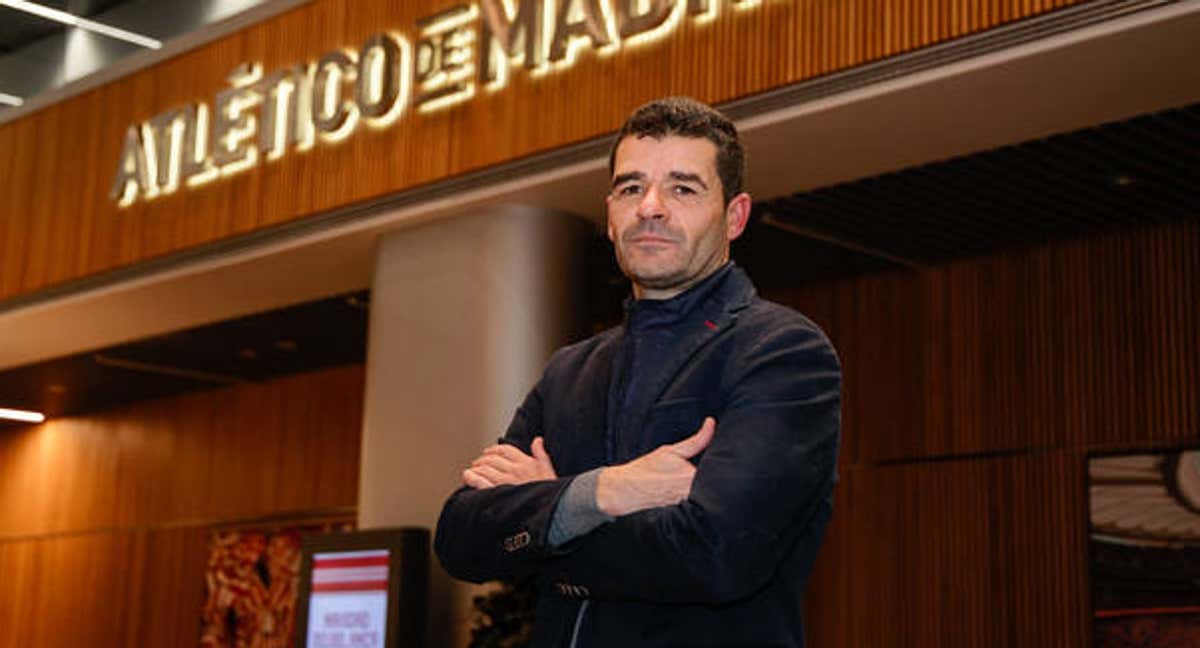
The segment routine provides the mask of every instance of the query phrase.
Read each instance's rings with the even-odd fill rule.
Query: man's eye
[[[634,196],[642,194],[642,187],[639,185],[625,185],[618,188],[617,193],[621,196]]]
[[[675,185],[671,188],[674,194],[680,196],[687,196],[694,195],[698,192],[693,188],[686,185]]]

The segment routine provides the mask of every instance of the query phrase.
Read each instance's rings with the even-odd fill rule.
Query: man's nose
[[[656,219],[665,217],[665,210],[660,190],[657,185],[648,185],[638,204],[637,216],[643,219]]]

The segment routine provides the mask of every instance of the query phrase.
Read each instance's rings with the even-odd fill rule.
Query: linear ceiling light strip
[[[0,419],[12,420],[17,421],[33,423],[40,423],[45,420],[45,416],[37,412],[13,409],[0,408]]]
[[[0,92],[0,104],[14,106],[21,106],[24,102],[22,98],[12,95]]]
[[[4,6],[29,13],[44,18],[83,29],[112,38],[121,40],[151,49],[160,49],[162,45],[161,41],[132,32],[100,23],[66,12],[23,0],[0,0],[0,6]]]

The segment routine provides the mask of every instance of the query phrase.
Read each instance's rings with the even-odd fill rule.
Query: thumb
[[[534,437],[531,446],[532,454],[536,461],[544,467],[549,469],[551,472],[555,472],[551,458],[545,449],[543,437]]]
[[[710,443],[715,432],[716,423],[714,418],[710,417],[706,417],[697,432],[691,436],[674,444],[673,447],[675,453],[685,458],[691,458],[703,451]]]

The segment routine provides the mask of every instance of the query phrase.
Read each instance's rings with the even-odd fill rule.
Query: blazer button
[[[560,582],[555,584],[556,589],[560,595],[565,597],[580,598],[586,598],[590,596],[590,592],[587,587]]]
[[[530,545],[531,537],[528,531],[523,531],[507,538],[503,542],[503,546],[506,551],[511,553]]]

